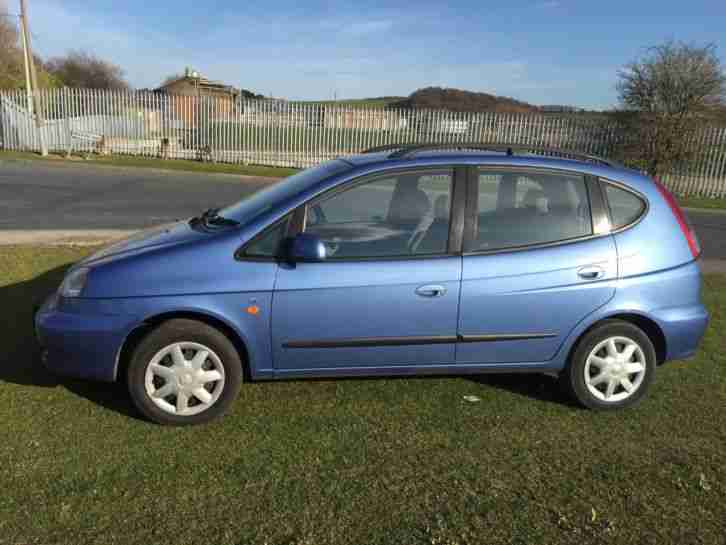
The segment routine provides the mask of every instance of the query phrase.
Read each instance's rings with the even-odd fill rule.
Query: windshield
[[[351,167],[348,163],[338,160],[332,160],[302,171],[279,182],[271,185],[236,203],[218,211],[218,215],[224,218],[228,218],[246,224],[262,214],[272,209],[321,180],[350,169]]]

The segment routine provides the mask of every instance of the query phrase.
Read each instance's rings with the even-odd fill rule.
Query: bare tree
[[[701,127],[715,117],[715,113],[724,103],[726,87],[726,77],[713,44],[702,46],[670,41],[664,44],[649,48],[643,57],[625,66],[618,74],[619,80],[617,87],[623,110],[618,114],[630,132],[624,151],[625,158],[654,176],[658,175],[690,160],[699,152],[689,145],[693,135]]]
[[[20,33],[18,23],[18,18],[8,11],[6,2],[0,0],[0,89],[15,88],[21,88],[25,86],[24,56],[20,40]],[[37,55],[33,55],[34,61],[37,68],[37,78],[39,88],[57,87],[57,81],[45,71],[41,60]]]
[[[77,88],[112,89],[128,89],[129,85],[124,78],[124,71],[118,66],[102,59],[90,53],[82,51],[72,51],[65,56],[53,58],[48,61],[45,66],[47,70],[65,86]]]

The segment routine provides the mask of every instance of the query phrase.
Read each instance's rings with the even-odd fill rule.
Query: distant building
[[[227,97],[233,100],[240,94],[239,90],[232,86],[210,80],[203,76],[198,72],[186,67],[184,75],[170,81],[166,82],[156,89],[155,92],[163,92],[174,95],[197,96]]]
[[[236,110],[235,104],[242,91],[233,86],[210,80],[204,77],[198,72],[186,67],[184,75],[166,82],[154,90],[154,92],[177,96],[190,97],[184,100],[175,101],[176,116],[190,126],[194,126],[199,119],[200,114],[203,110],[208,119],[225,119]],[[215,99],[205,103],[204,99],[209,97]],[[199,105],[209,104],[208,108],[200,108]]]

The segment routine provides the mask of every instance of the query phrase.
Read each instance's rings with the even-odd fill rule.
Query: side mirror
[[[320,262],[326,260],[326,247],[317,235],[306,233],[301,233],[290,240],[287,254],[290,262]]]

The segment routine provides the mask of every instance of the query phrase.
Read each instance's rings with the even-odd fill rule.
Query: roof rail
[[[397,150],[413,144],[385,144],[387,145],[382,145],[366,149],[362,152],[363,154],[384,152],[389,151]]]
[[[392,159],[405,159],[418,152],[442,150],[469,150],[490,151],[504,153],[510,156],[525,154],[555,157],[585,161],[612,167],[621,166],[615,162],[602,157],[571,150],[565,150],[556,148],[518,144],[465,142],[457,143],[432,143],[412,144],[408,143],[379,146],[364,151],[363,153],[375,153],[389,151],[393,152],[387,158]]]

